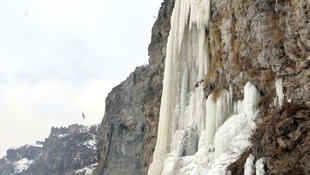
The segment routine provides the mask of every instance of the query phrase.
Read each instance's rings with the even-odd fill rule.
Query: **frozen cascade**
[[[148,175],[171,174],[225,174],[227,165],[234,161],[250,143],[248,139],[252,131],[255,126],[254,119],[257,113],[256,108],[256,104],[260,97],[258,91],[250,82],[245,85],[244,90],[244,101],[233,101],[233,94],[231,86],[229,90],[223,90],[217,99],[213,99],[213,94],[210,94],[208,98],[205,98],[204,85],[203,81],[207,73],[209,64],[207,28],[210,14],[210,4],[209,0],[176,0],[175,5],[171,19],[171,29],[168,40],[167,47],[162,97],[157,141],[154,153],[153,161],[149,168]]]
[[[244,100],[240,101],[232,101],[232,90],[228,91],[224,90],[214,103],[211,93],[205,103],[200,97],[203,97],[203,90],[202,86],[198,86],[190,95],[189,104],[186,108],[187,120],[179,123],[181,129],[177,129],[172,135],[171,150],[164,156],[162,165],[163,169],[157,174],[206,174],[211,175],[226,174],[226,167],[237,159],[244,150],[251,145],[249,138],[256,126],[254,120],[258,113],[256,106],[260,98],[260,94],[254,85],[249,82],[244,86]],[[205,104],[205,114],[206,118],[204,122],[206,126],[199,136],[198,133],[199,120],[192,118],[197,115],[199,119],[203,113],[201,110],[198,115],[197,113]],[[244,104],[240,106],[238,111],[234,111],[232,107],[235,104]],[[224,123],[216,129],[216,123],[218,120]],[[224,119],[228,116],[233,113],[236,114]],[[149,175],[155,172],[149,171]],[[199,99],[198,101],[193,99]],[[154,161],[152,165],[154,167]]]
[[[163,91],[161,104],[157,143],[155,148],[153,162],[150,166],[148,174],[155,175],[162,173],[164,165],[169,164],[180,156],[185,155],[190,155],[196,152],[199,144],[198,141],[205,129],[205,101],[203,89],[203,80],[207,72],[209,59],[208,50],[208,38],[206,29],[208,25],[210,13],[210,4],[209,0],[176,0],[171,19],[171,30],[168,38],[163,86]],[[164,167],[164,171],[167,171]],[[188,146],[183,146],[185,144]]]

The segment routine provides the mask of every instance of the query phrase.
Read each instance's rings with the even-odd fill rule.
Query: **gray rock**
[[[106,111],[101,126],[100,135],[98,143],[99,153],[99,162],[97,167],[93,174],[122,174],[131,175],[146,174],[148,167],[152,161],[153,156],[153,152],[155,148],[159,116],[159,111],[161,98],[164,67],[164,63],[166,52],[166,44],[170,29],[170,18],[174,5],[174,0],[165,0],[162,5],[159,11],[158,18],[153,27],[152,32],[151,44],[149,46],[149,66],[137,68],[123,83],[113,89],[106,99]]]

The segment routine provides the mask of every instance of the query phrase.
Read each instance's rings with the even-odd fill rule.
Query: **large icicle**
[[[161,174],[162,172],[173,171],[173,163],[179,156],[192,154],[196,152],[198,148],[198,137],[200,137],[205,129],[205,101],[203,89],[203,83],[200,83],[204,78],[207,72],[209,59],[208,54],[208,37],[206,31],[209,22],[210,10],[210,4],[209,0],[176,0],[171,19],[171,29],[168,40],[163,86],[163,90],[160,113],[158,135],[153,161],[149,169],[148,174],[153,175]],[[169,169],[163,167],[168,164],[172,165]],[[195,141],[189,139],[197,138]]]

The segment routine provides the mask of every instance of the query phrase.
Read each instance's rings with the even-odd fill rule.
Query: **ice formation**
[[[209,0],[176,0],[174,10],[171,19],[171,29],[168,40],[167,47],[162,99],[161,103],[159,125],[157,143],[155,148],[153,160],[148,172],[149,175],[169,174],[210,174],[226,174],[226,167],[231,163],[236,160],[245,149],[250,146],[249,136],[255,127],[254,120],[257,114],[256,105],[260,98],[258,90],[249,81],[244,88],[244,100],[233,101],[233,91],[231,87],[227,90],[223,90],[219,96],[215,100],[212,93],[205,99],[204,85],[203,81],[209,69],[208,38],[207,32],[210,13],[210,4]]]
[[[265,157],[261,158],[258,160],[257,161],[255,165],[256,169],[256,175],[264,175],[265,173],[264,164],[265,158],[263,158]]]
[[[276,91],[277,99],[276,99],[278,103],[279,106],[282,106],[284,102],[283,86],[283,82],[282,78],[278,79],[277,79],[275,83],[276,87]]]
[[[205,128],[203,120],[205,115],[205,102],[203,88],[203,84],[199,83],[204,79],[208,69],[208,38],[206,30],[209,21],[210,11],[209,0],[176,0],[171,20],[171,29],[168,40],[163,87],[163,91],[161,104],[159,126],[158,137],[153,162],[149,170],[149,174],[161,174],[163,167],[163,162],[169,159],[168,153],[172,153],[178,157],[184,154],[188,155],[196,152],[198,139]],[[189,141],[192,143],[187,149],[182,151],[178,145]],[[198,88],[195,88],[197,83]],[[190,141],[189,139],[195,139]]]
[[[254,162],[255,158],[251,153],[249,157],[248,157],[244,166],[244,175],[253,175],[254,173]]]

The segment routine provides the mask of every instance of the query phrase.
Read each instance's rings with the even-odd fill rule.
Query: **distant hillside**
[[[61,175],[65,174],[70,175],[86,175],[91,174],[97,163],[96,147],[99,128],[99,126],[95,125],[87,127],[75,124],[68,127],[52,128],[49,137],[45,141],[42,146],[37,146],[27,145],[20,147],[7,150],[7,155],[0,160],[0,174],[3,175],[51,175],[49,174]]]

